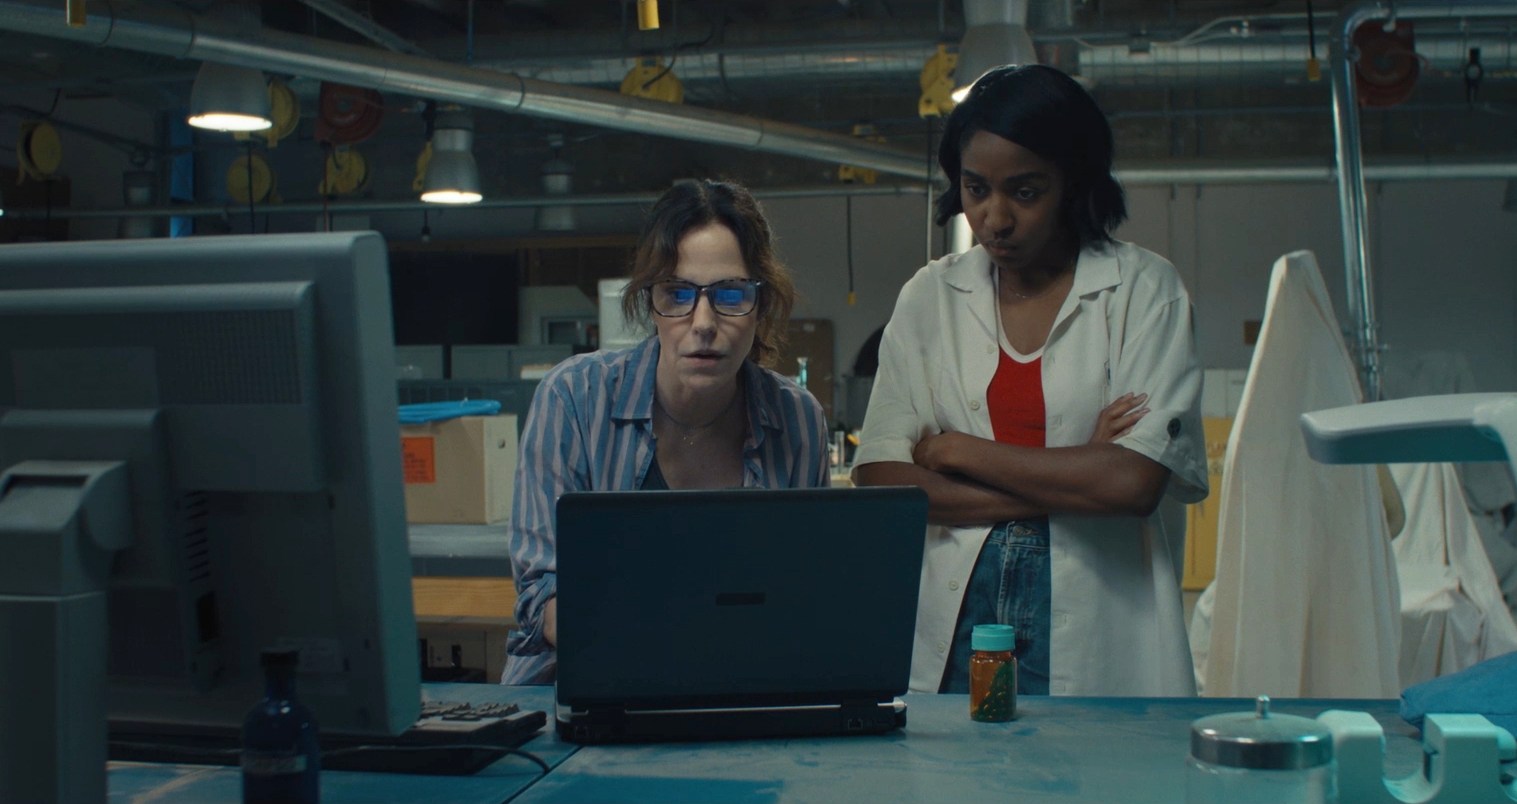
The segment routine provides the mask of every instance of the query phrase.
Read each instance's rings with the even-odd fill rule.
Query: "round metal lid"
[[[1331,731],[1315,719],[1269,712],[1269,696],[1259,696],[1255,712],[1239,712],[1208,716],[1194,721],[1191,730],[1191,754],[1197,760],[1215,765],[1249,769],[1288,770],[1311,768],[1327,764],[1334,757]]]

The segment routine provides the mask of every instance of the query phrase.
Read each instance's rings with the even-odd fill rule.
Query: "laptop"
[[[557,730],[567,740],[588,743],[879,733],[905,726],[905,705],[896,697],[907,690],[928,504],[926,494],[915,487],[568,492],[557,503],[558,611]]]

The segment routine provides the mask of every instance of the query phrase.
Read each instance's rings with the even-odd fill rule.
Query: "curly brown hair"
[[[632,262],[629,282],[622,294],[622,311],[629,321],[648,323],[652,317],[649,290],[653,284],[676,275],[679,243],[688,232],[713,223],[722,224],[736,236],[749,276],[762,282],[754,315],[758,316],[756,335],[748,357],[761,365],[772,367],[784,346],[786,327],[798,294],[789,272],[774,253],[772,232],[758,202],[744,186],[730,181],[698,179],[678,181],[653,204],[644,224]]]

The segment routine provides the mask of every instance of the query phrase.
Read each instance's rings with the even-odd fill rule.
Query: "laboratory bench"
[[[871,736],[576,747],[551,734],[551,687],[452,684],[423,686],[426,694],[476,702],[506,700],[550,712],[550,727],[522,747],[550,764],[549,774],[522,757],[506,756],[473,776],[457,777],[323,772],[323,804],[350,802],[520,802],[530,804],[605,802],[692,802],[760,804],[787,802],[925,802],[988,801],[1180,804],[1183,800],[1190,722],[1207,715],[1253,710],[1253,701],[1232,699],[1053,698],[1022,696],[1015,721],[996,724],[970,721],[966,695],[907,695],[908,725],[902,732]],[[237,769],[111,762],[109,780],[111,802],[236,802],[240,793]],[[1414,730],[1398,718],[1395,700],[1276,700],[1272,711],[1312,717],[1331,708],[1370,712],[1386,730],[1386,774],[1401,777],[1420,768],[1421,752]]]

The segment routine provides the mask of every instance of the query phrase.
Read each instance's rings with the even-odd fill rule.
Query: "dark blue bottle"
[[[250,804],[315,804],[319,801],[319,772],[320,756],[317,724],[310,711],[295,698],[295,676],[298,663],[298,650],[263,650],[261,660],[266,682],[265,696],[248,714],[243,724],[241,762],[243,803]]]

